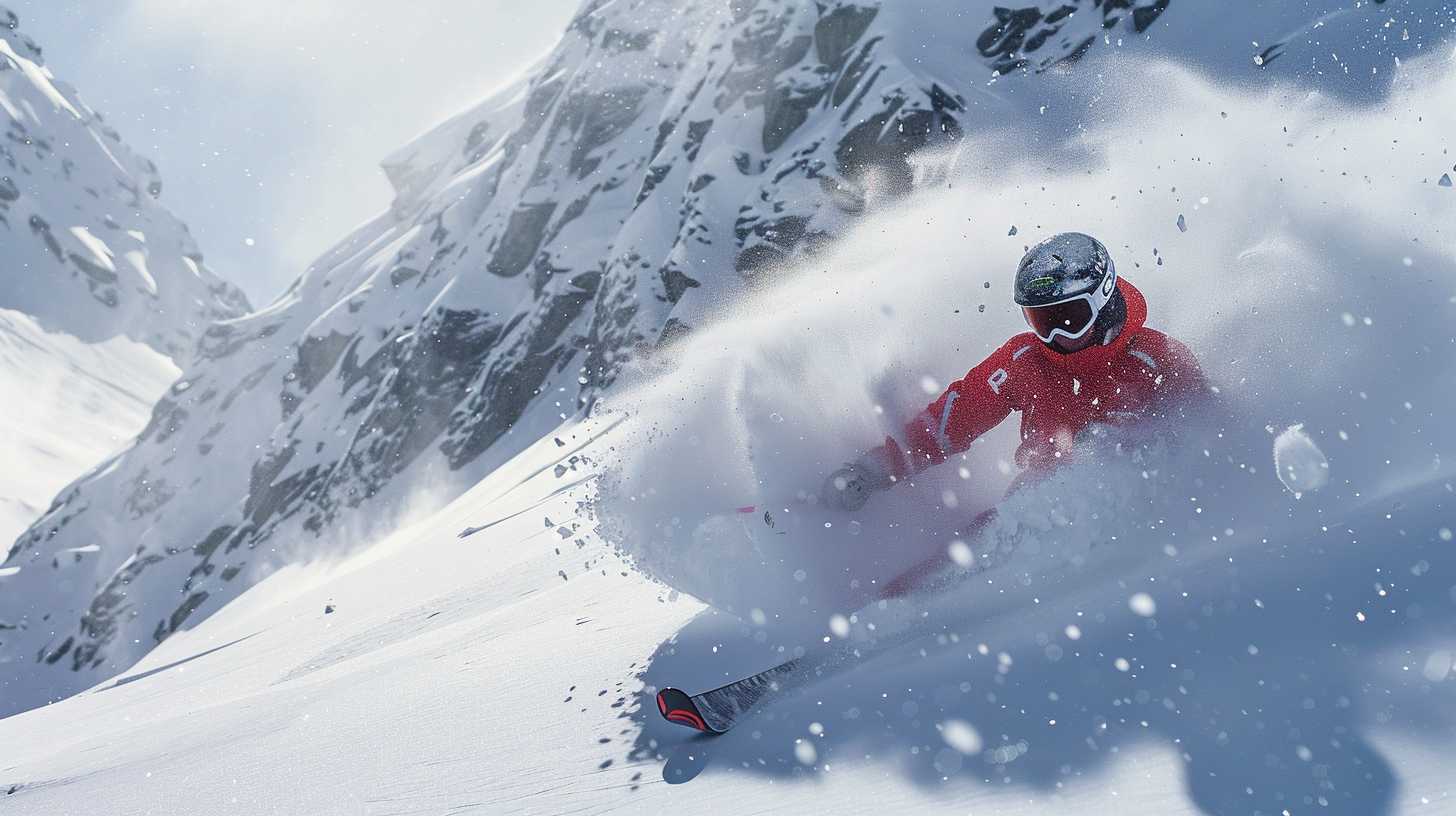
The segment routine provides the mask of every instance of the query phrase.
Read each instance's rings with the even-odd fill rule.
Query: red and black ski
[[[721,735],[731,729],[741,717],[768,693],[783,691],[799,684],[804,676],[814,674],[805,670],[803,659],[794,659],[761,672],[715,689],[691,696],[676,688],[667,687],[658,692],[656,699],[660,713],[667,720],[712,735]]]

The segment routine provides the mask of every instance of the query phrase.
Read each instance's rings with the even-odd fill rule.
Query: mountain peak
[[[162,180],[155,164],[131,151],[119,134],[68,85],[57,80],[41,61],[41,49],[20,30],[17,14],[0,6],[0,126],[7,136],[0,146],[0,236],[4,236],[9,272],[0,284],[0,306],[33,316],[44,328],[94,343],[120,335],[148,344],[184,366],[192,362],[197,340],[210,322],[240,316],[249,309],[245,295],[209,270],[187,227],[161,205]]]

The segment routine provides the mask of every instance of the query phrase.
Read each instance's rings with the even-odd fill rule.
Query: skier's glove
[[[888,473],[867,458],[848,464],[832,473],[825,481],[820,491],[820,500],[827,508],[844,511],[856,511],[863,507],[873,492],[889,487],[893,482]]]

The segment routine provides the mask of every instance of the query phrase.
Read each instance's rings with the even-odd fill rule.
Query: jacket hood
[[[1107,366],[1124,354],[1135,335],[1145,326],[1148,312],[1146,299],[1140,291],[1124,278],[1119,278],[1117,285],[1125,300],[1127,315],[1121,331],[1111,344],[1094,346],[1068,354],[1062,354],[1048,347],[1038,339],[1036,343],[1038,349],[1048,361],[1061,368],[1071,371],[1088,371]]]

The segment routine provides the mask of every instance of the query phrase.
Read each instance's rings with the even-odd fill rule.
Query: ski
[[[795,658],[760,672],[711,690],[690,696],[679,689],[667,687],[659,691],[656,698],[660,713],[667,720],[714,736],[726,733],[765,696],[781,694],[798,688],[819,677],[832,666],[842,663],[858,651],[848,647],[839,647],[822,654]]]
[[[827,676],[832,675],[858,661],[871,659],[892,649],[933,634],[934,626],[912,624],[871,641],[851,641],[826,645],[757,673],[708,691],[691,696],[676,687],[665,687],[655,696],[659,710],[665,720],[714,736],[721,735],[732,729],[743,717],[765,699],[793,692]]]
[[[753,707],[765,694],[783,689],[785,680],[794,676],[802,664],[802,659],[794,659],[720,687],[693,696],[673,687],[664,688],[657,693],[657,704],[664,719],[712,735],[721,735],[731,729],[741,715]]]

